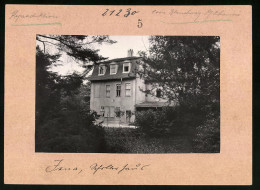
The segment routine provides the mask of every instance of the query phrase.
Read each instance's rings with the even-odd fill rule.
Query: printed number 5
[[[138,19],[138,26],[137,24],[138,28],[140,28],[144,25],[143,24],[141,19]]]

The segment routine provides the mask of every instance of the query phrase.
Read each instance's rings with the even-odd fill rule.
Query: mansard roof
[[[107,64],[114,62],[119,62],[128,61],[140,59],[141,57],[132,56],[132,57],[117,58],[115,59],[107,60],[99,62],[98,64],[104,64],[109,63]]]
[[[95,65],[91,76],[87,78],[89,79],[87,80],[94,81],[113,80],[124,79],[129,79],[134,78],[136,77],[135,70],[137,67],[137,60],[140,60],[140,57],[126,57],[124,58],[119,58],[106,61],[99,62],[99,63]],[[123,73],[123,63],[125,63],[129,61],[131,63],[130,72],[128,73]],[[118,65],[117,73],[111,75],[110,72],[110,64],[113,63],[114,63]],[[104,75],[98,75],[99,67],[100,64],[104,64],[106,66],[106,70]]]

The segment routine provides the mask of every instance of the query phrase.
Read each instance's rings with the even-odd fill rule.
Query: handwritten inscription
[[[106,9],[102,14],[102,16],[122,16],[126,17],[137,14],[138,12],[139,14],[139,11],[131,10],[133,9],[129,8],[124,10],[123,9],[115,10]]]
[[[167,15],[175,17],[178,16],[182,16],[184,19],[188,17],[192,19],[187,22],[169,23],[167,24],[176,24],[193,23],[197,23],[215,21],[233,21],[229,18],[233,17],[237,17],[241,15],[240,14],[239,12],[228,12],[224,10],[219,10],[207,9],[203,10],[189,9],[185,10],[175,9],[171,9],[166,11],[154,10],[152,12],[153,15]],[[166,23],[168,22],[163,22]]]
[[[67,171],[77,171],[78,175],[79,174],[83,171],[83,169],[76,167],[78,166],[71,167],[67,167],[62,165],[63,159],[59,160],[54,160],[55,163],[53,165],[49,166],[46,167],[45,171],[48,172],[52,172]]]
[[[9,17],[10,20],[14,20],[16,22],[20,20],[31,19],[35,18],[40,19],[55,19],[59,17],[55,15],[51,15],[47,13],[43,13],[45,12],[38,13],[28,14],[20,12],[20,10],[14,10]]]
[[[118,17],[122,16],[126,18],[127,17],[135,15],[138,13],[139,13],[139,11],[133,10],[130,8],[126,9],[117,9],[119,10],[112,9],[114,10],[107,9],[101,14],[103,17],[108,16],[114,16]],[[143,26],[142,20],[140,19],[138,19],[138,23],[137,27],[140,28]]]
[[[124,166],[120,167],[112,165],[113,164],[107,165],[100,164],[102,165],[100,165],[96,163],[94,163],[94,164],[90,166],[90,168],[93,172],[93,175],[97,173],[98,171],[107,170],[117,171],[117,174],[120,174],[121,172],[128,171],[143,170],[147,167],[150,165],[146,165],[138,164],[134,166],[130,166],[129,164],[125,164]]]
[[[49,173],[62,172],[70,172],[74,173],[79,174],[83,173],[85,171],[89,171],[94,175],[99,172],[103,171],[104,172],[109,171],[113,171],[117,173],[118,174],[124,173],[124,172],[142,171],[146,169],[151,165],[149,164],[141,164],[139,163],[135,165],[125,164],[121,166],[117,166],[113,164],[109,164],[107,165],[95,163],[90,165],[89,168],[84,168],[86,169],[76,166],[66,166],[63,159],[59,159],[61,160],[54,160],[54,162],[53,164],[48,166],[45,168],[45,172]]]

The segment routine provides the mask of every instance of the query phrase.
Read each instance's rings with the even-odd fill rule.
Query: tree
[[[139,72],[147,81],[151,81],[159,86],[162,90],[164,96],[170,101],[177,101],[179,105],[189,108],[196,108],[201,111],[208,112],[210,111],[219,114],[219,108],[220,92],[220,44],[219,37],[211,36],[191,37],[183,36],[185,37],[173,36],[153,36],[149,38],[150,42],[149,57],[143,52],[139,53],[144,57],[143,64],[144,70]]]
[[[87,64],[91,62],[95,63],[106,58],[99,55],[97,49],[91,48],[91,45],[95,43],[115,43],[115,41],[110,40],[108,36],[97,36],[75,35],[36,35],[36,40],[44,45],[41,49],[39,43],[36,49],[36,104],[37,102],[36,111],[37,115],[43,115],[48,112],[46,109],[52,110],[51,106],[57,105],[60,100],[62,95],[71,95],[71,93],[75,93],[81,85],[83,81],[83,76],[75,73],[65,76],[60,76],[56,73],[53,72],[49,69],[54,65],[59,63],[59,59],[62,53],[66,53],[68,55],[81,62],[85,68],[85,75],[90,69],[91,65]],[[36,121],[39,121],[45,117],[41,117]]]
[[[60,55],[54,55],[44,54],[37,46],[36,51],[36,126],[44,121],[50,110],[54,112],[59,109],[58,103],[59,103],[61,96],[61,92],[59,87],[58,89],[59,80],[60,82],[60,77],[55,73],[48,71],[49,67],[56,62]]]
[[[140,63],[143,69],[137,73],[147,81],[156,84],[152,87],[161,89],[161,94],[171,102],[176,102],[178,106],[166,108],[161,115],[169,115],[164,118],[156,117],[158,113],[143,113],[137,114],[137,123],[141,126],[140,129],[150,132],[146,122],[149,121],[156,134],[163,129],[163,134],[175,134],[180,132],[187,137],[189,144],[193,147],[193,151],[200,152],[210,150],[214,152],[219,152],[219,139],[220,101],[220,38],[215,36],[201,36],[197,37],[179,36],[152,36],[150,39],[150,46],[148,55],[144,52],[139,52],[143,59]],[[151,115],[158,119],[153,119],[158,123],[150,122]],[[143,92],[154,95],[152,90]],[[163,124],[157,124],[163,121]]]
[[[45,152],[99,152],[104,151],[104,136],[102,128],[94,123],[97,117],[97,113],[89,111],[89,101],[83,93],[82,91],[89,93],[88,89],[85,89],[90,85],[83,85],[83,81],[84,75],[80,75],[76,73],[69,74],[65,76],[61,76],[51,70],[51,67],[59,62],[61,54],[66,54],[74,59],[76,64],[82,64],[86,71],[85,74],[89,71],[92,64],[104,59],[106,59],[98,54],[98,50],[91,47],[91,44],[96,43],[114,43],[106,36],[70,36],[48,35],[37,35],[36,40],[42,44],[44,48],[40,48],[38,43],[36,50],[36,151]]]
[[[108,59],[98,54],[99,50],[92,47],[94,46],[92,45],[105,43],[112,44],[117,42],[112,40],[106,35],[100,36],[78,35],[37,35],[36,38],[37,42],[40,42],[37,44],[42,44],[41,49],[42,50],[44,54],[62,54],[64,53],[70,57],[74,59],[74,62],[84,68],[85,68],[83,75],[86,75],[91,69],[93,65],[94,64],[95,64],[99,61]]]
[[[91,48],[92,45],[96,43],[100,44],[105,43],[109,43],[111,44],[116,42],[114,41],[109,39],[109,36],[97,36],[77,35],[37,35],[35,39],[43,44],[43,52],[46,53],[46,46],[49,45],[56,47],[57,50],[65,52],[66,54],[75,58],[75,59],[87,62],[91,61],[95,63],[105,58],[99,55],[98,52],[99,50]]]

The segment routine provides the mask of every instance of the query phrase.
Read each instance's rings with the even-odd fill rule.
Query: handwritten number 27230
[[[131,8],[129,8],[124,11],[121,9],[117,11],[116,10],[112,10],[106,9],[106,11],[101,15],[104,16],[108,16],[106,15],[111,16],[114,14],[116,16],[121,16],[122,11],[124,14],[125,12],[124,17],[128,17],[130,15],[134,15],[140,11],[132,11]]]

